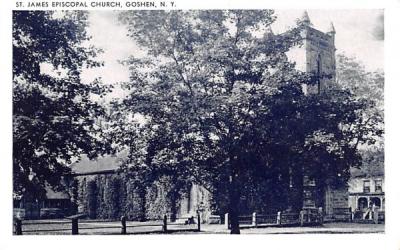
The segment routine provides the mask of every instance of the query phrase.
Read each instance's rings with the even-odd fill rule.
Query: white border
[[[0,156],[1,162],[0,187],[0,249],[69,249],[73,248],[100,249],[115,249],[119,248],[128,249],[156,248],[163,249],[169,248],[190,249],[220,248],[257,249],[356,249],[400,249],[399,211],[400,191],[399,185],[400,179],[397,155],[399,138],[399,96],[399,54],[400,38],[399,34],[400,16],[400,0],[383,1],[373,0],[340,0],[332,1],[310,0],[305,1],[293,0],[282,0],[276,1],[268,0],[175,0],[179,9],[212,9],[239,8],[248,9],[267,8],[290,9],[385,9],[385,73],[386,77],[385,92],[386,144],[386,212],[386,234],[359,234],[327,235],[320,234],[304,235],[248,235],[244,236],[214,235],[189,235],[179,236],[175,235],[135,236],[80,236],[76,237],[66,236],[27,236],[19,237],[11,235],[12,215],[11,193],[12,187],[12,164],[11,88],[11,66],[12,60],[11,47],[11,10],[15,7],[15,2],[11,0],[1,0],[0,5],[0,57],[0,79],[1,89],[0,93],[1,127],[0,131],[1,145]]]

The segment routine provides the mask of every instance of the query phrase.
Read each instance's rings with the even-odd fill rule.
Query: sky
[[[332,21],[336,31],[336,53],[342,53],[354,57],[361,62],[365,66],[367,70],[373,71],[384,68],[383,10],[366,9],[360,10],[319,10],[313,9],[307,11],[314,28],[322,31],[326,31]],[[104,50],[99,59],[104,61],[105,65],[101,68],[84,70],[83,77],[84,81],[91,81],[96,77],[101,76],[104,82],[109,84],[128,80],[129,75],[128,70],[118,62],[128,57],[127,56],[136,54],[141,52],[140,50],[127,35],[126,27],[118,22],[117,16],[117,12],[107,11],[92,11],[90,14],[90,20],[89,33],[92,37],[92,43],[96,46]],[[280,33],[295,25],[295,20],[301,17],[304,11],[300,9],[292,10],[280,9],[275,12],[277,16],[277,20],[272,26],[274,33]],[[114,95],[121,95],[117,90]]]

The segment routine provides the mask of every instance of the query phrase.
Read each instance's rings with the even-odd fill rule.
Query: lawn
[[[306,233],[325,234],[330,233],[334,234],[345,233],[384,233],[384,224],[367,224],[345,223],[327,223],[321,226],[307,227],[270,227],[242,229],[241,234],[299,234]],[[67,235],[71,234],[71,221],[66,219],[60,219],[58,220],[37,220],[23,221],[22,231],[24,235]],[[84,235],[97,235],[112,234],[114,235],[121,234],[121,221],[79,220],[79,234]],[[181,234],[228,234],[229,230],[223,225],[217,225],[201,224],[201,232],[197,232],[197,224],[185,225],[181,223],[172,223],[168,222],[168,233]],[[163,234],[162,221],[151,221],[145,222],[127,221],[127,234]]]

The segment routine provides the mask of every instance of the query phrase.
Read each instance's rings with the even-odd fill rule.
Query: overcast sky
[[[336,29],[336,43],[337,53],[344,53],[349,56],[354,56],[365,65],[368,70],[384,69],[383,10],[308,10],[309,17],[315,28],[325,32],[328,28],[331,21]],[[95,77],[101,76],[106,83],[110,83],[124,81],[128,80],[128,70],[117,62],[123,59],[130,55],[140,53],[140,49],[136,47],[132,41],[126,36],[127,32],[125,27],[119,23],[116,17],[117,13],[110,11],[93,11],[90,15],[90,23],[89,32],[93,38],[92,42],[96,46],[102,48],[105,52],[98,58],[105,62],[104,68],[86,70],[83,75],[85,81],[91,81]],[[280,33],[284,31],[289,27],[295,25],[295,20],[301,17],[304,10],[276,10],[277,20],[272,27],[275,33]]]

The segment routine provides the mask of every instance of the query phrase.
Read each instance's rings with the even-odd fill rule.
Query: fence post
[[[353,216],[352,209],[353,208],[349,207],[349,221],[352,222],[353,220]]]
[[[126,234],[126,218],[125,216],[121,216],[121,234]]]
[[[231,228],[229,226],[229,213],[226,213],[225,216],[224,225],[225,223],[225,228],[227,229]]]
[[[320,207],[318,209],[318,221],[319,225],[322,225],[324,221],[323,222],[324,218],[324,214],[323,209],[324,208]],[[351,211],[351,208],[350,209]]]
[[[15,218],[14,227],[15,225],[15,234],[18,235],[22,235],[22,222],[19,218]]]
[[[175,222],[177,217],[175,213],[171,213],[170,212],[169,217],[170,222]]]
[[[163,232],[167,232],[167,216],[165,213],[163,220]]]
[[[200,214],[201,213],[197,212],[197,231],[199,231],[200,233],[201,227],[201,221]]]
[[[253,212],[252,217],[252,226],[256,227],[257,226],[256,213],[257,212]]]
[[[72,235],[77,235],[79,234],[78,223],[78,218],[72,218],[71,223],[72,221]]]
[[[278,211],[277,216],[277,224],[280,225],[281,225],[281,213],[282,212]]]
[[[304,224],[304,210],[300,210],[300,226],[303,226]]]
[[[379,213],[377,208],[375,207],[373,210],[373,220],[375,224],[378,224],[379,222],[379,216],[378,212]]]

